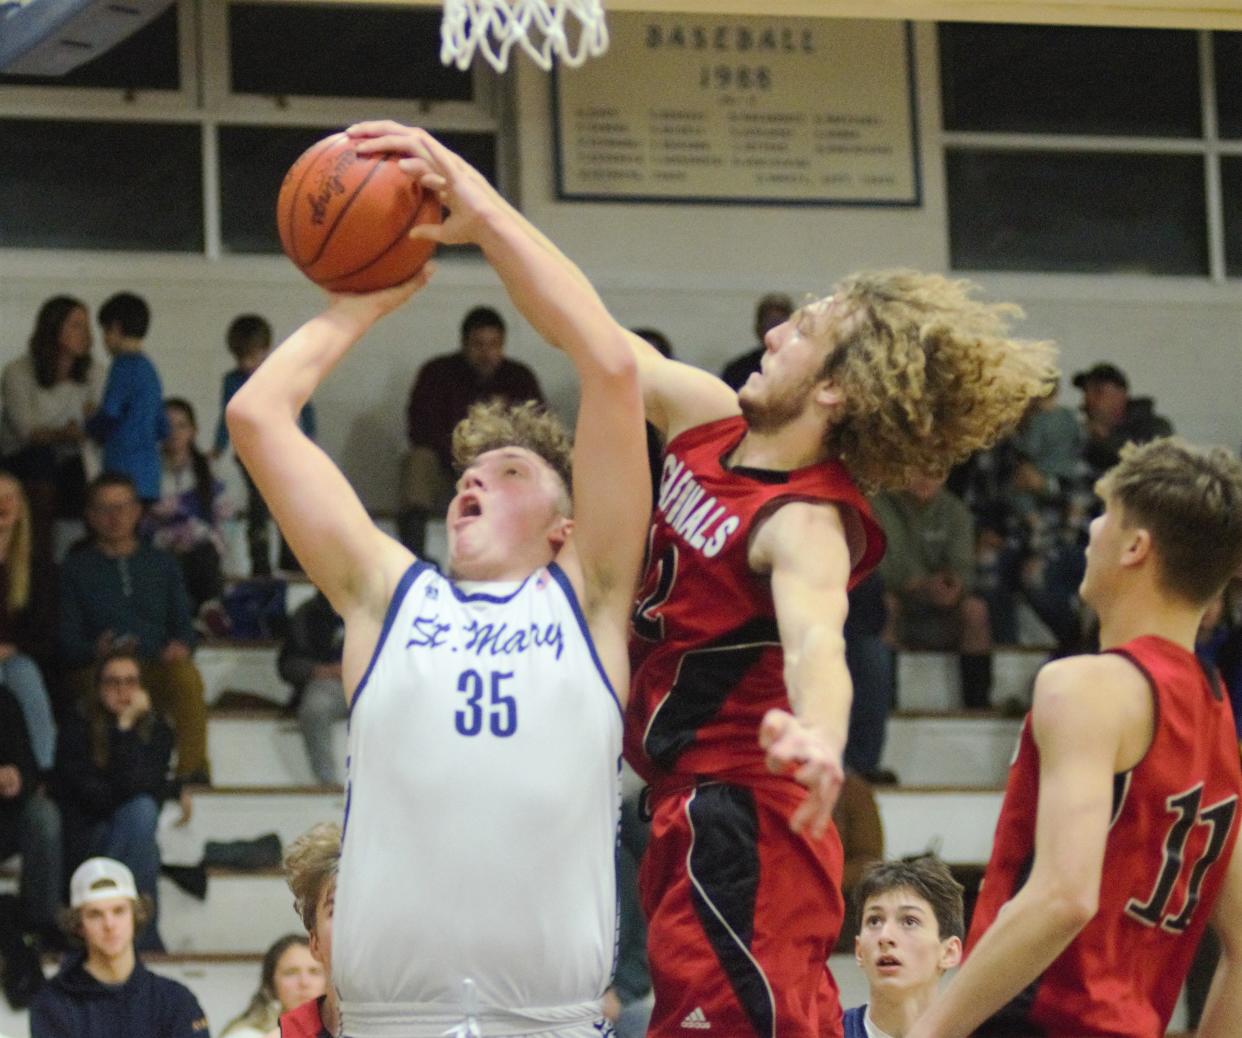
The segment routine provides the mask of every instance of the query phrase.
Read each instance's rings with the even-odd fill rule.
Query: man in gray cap
[[[67,956],[58,974],[41,989],[30,1009],[31,1038],[115,1038],[121,1034],[151,1038],[209,1038],[207,1019],[194,996],[183,984],[150,972],[134,955],[134,933],[150,918],[150,901],[138,894],[132,872],[121,862],[97,856],[81,864],[71,877],[68,930],[85,944],[85,950]]]
[[[1113,467],[1120,461],[1120,449],[1128,442],[1139,444],[1174,433],[1172,422],[1155,412],[1153,399],[1149,397],[1130,397],[1127,375],[1113,363],[1101,362],[1073,376],[1073,385],[1082,391],[1087,435],[1083,456],[1095,478]]]

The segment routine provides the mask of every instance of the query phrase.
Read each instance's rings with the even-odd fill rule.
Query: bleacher
[[[160,826],[161,850],[165,864],[198,864],[207,840],[243,840],[274,831],[284,845],[315,822],[340,818],[345,804],[342,790],[314,785],[295,719],[281,708],[289,693],[275,672],[276,643],[219,641],[205,643],[197,652],[210,706],[208,735],[214,786],[195,790],[192,822],[178,828],[176,805],[167,805]],[[1007,770],[1021,724],[1021,718],[957,710],[955,657],[939,653],[903,653],[898,662],[900,709],[890,720],[883,764],[898,773],[903,784],[875,789],[889,857],[933,849],[961,871],[977,873],[987,861]],[[203,1005],[215,1035],[242,1008],[256,986],[262,952],[280,935],[302,928],[278,868],[255,871],[208,870],[206,900],[196,899],[166,878],[161,879],[161,931],[169,952],[146,959],[151,968],[188,984]],[[1029,699],[1030,682],[1044,654],[1026,647],[997,651],[995,701]],[[831,963],[847,1007],[866,999],[866,984],[851,955],[835,955]],[[28,1038],[27,1014],[15,1012],[0,998],[0,1036]],[[294,579],[286,590],[291,607],[311,593],[310,584]],[[339,764],[345,763],[345,727],[341,721],[334,735]],[[16,874],[10,867],[0,883],[12,889]]]

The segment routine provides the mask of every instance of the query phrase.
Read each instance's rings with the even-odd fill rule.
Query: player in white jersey
[[[388,122],[353,127],[360,149],[406,153],[403,169],[440,194],[452,215],[426,235],[479,245],[517,306],[549,343],[568,354],[582,384],[570,494],[568,442],[531,411],[476,413],[456,430],[455,449],[464,469],[448,513],[449,577],[443,577],[375,527],[342,474],[298,428],[297,416],[314,389],[370,327],[426,283],[426,273],[404,287],[363,296],[339,296],[282,344],[231,400],[227,418],[238,451],[302,564],[345,621],[344,684],[351,702],[349,781],[335,912],[332,975],[340,995],[344,1033],[351,1038],[520,1035],[583,1038],[603,1033],[598,1003],[610,979],[615,940],[614,850],[617,824],[620,711],[628,690],[626,631],[650,506],[642,406],[634,359],[622,332],[581,273],[495,193],[476,171],[425,133]]]

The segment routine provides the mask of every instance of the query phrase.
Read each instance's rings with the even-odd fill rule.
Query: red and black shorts
[[[838,992],[826,963],[841,926],[844,908],[840,888],[844,855],[834,827],[819,841],[791,832],[788,820],[798,800],[783,789],[748,788],[717,782],[702,782],[695,787],[662,795],[654,800],[651,835],[640,876],[643,907],[648,920],[648,954],[656,1003],[647,1038],[686,1038],[694,1029],[741,1038],[838,1038],[842,1033]]]

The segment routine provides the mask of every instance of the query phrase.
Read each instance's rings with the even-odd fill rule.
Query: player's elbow
[[[1043,908],[1050,922],[1059,933],[1071,938],[1084,928],[1096,915],[1099,903],[1098,890],[1090,887],[1079,887],[1068,885],[1059,885],[1049,892],[1043,903]]]

